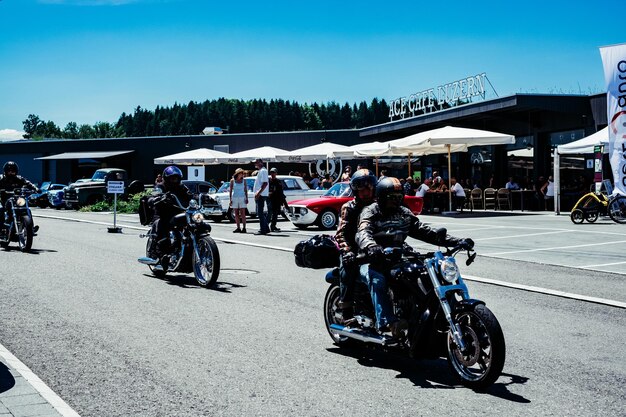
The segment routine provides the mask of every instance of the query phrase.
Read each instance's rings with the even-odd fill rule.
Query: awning
[[[120,155],[135,152],[132,150],[128,150],[124,151],[102,151],[80,152],[68,152],[44,157],[34,158],[36,160],[59,160],[82,159],[100,159],[107,158]]]

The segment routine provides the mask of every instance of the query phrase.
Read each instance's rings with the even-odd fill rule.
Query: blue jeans
[[[268,224],[268,220],[266,215],[264,211],[265,206],[268,202],[268,197],[260,196],[256,201],[256,212],[260,222],[260,232],[265,233],[269,233],[270,231]]]
[[[372,300],[375,312],[378,328],[380,328],[388,325],[396,320],[387,290],[386,280],[383,274],[373,269],[369,264],[361,265],[360,272],[360,278],[368,287]]]

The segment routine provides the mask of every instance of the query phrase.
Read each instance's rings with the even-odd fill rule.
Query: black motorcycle
[[[0,230],[0,246],[7,248],[11,242],[17,242],[20,250],[25,253],[31,249],[35,232],[32,215],[28,202],[28,190],[24,189],[15,189],[12,195],[7,190],[0,190],[0,198],[5,201],[4,208],[5,215]]]
[[[326,294],[324,306],[324,316],[327,329],[336,345],[345,346],[357,341],[379,345],[386,348],[407,352],[412,358],[433,358],[446,357],[451,368],[465,386],[478,390],[486,388],[495,382],[501,374],[505,360],[505,340],[498,320],[482,301],[470,298],[468,290],[460,274],[454,256],[464,248],[458,247],[447,250],[446,255],[440,251],[421,254],[406,245],[402,248],[385,248],[384,268],[395,316],[408,321],[408,330],[403,331],[401,337],[384,334],[377,331],[374,309],[369,292],[365,284],[359,282],[355,288],[354,319],[345,320],[338,308],[340,290],[338,268],[327,273],[326,280],[331,285]],[[468,267],[473,261],[477,253],[468,251]],[[361,263],[365,263],[365,259],[358,257]]]
[[[138,259],[140,263],[148,265],[154,276],[163,277],[169,272],[193,273],[198,284],[207,288],[213,286],[218,279],[220,268],[220,257],[218,248],[214,240],[210,236],[211,226],[205,222],[204,208],[200,207],[195,199],[191,200],[188,207],[184,207],[176,196],[170,193],[164,193],[156,198],[163,200],[169,200],[175,207],[179,208],[181,212],[172,218],[172,229],[169,235],[169,252],[162,254],[156,259],[150,257],[155,248],[156,230],[156,225],[154,221],[154,211],[146,199],[142,199],[140,205],[140,220],[143,225],[152,225],[149,233],[139,237],[147,237],[146,256]]]

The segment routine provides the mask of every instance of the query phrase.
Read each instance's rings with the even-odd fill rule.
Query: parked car
[[[48,196],[48,192],[54,190],[61,190],[67,185],[59,184],[54,184],[50,182],[44,182],[40,188],[40,193],[35,193],[31,194],[28,198],[30,206],[34,207],[38,207],[45,208],[49,206]]]
[[[217,192],[217,187],[207,181],[191,180],[183,180],[182,184],[188,188],[193,195],[193,198],[201,204],[204,209],[205,216],[218,217],[222,218],[222,207],[215,200],[212,196]],[[202,199],[199,198],[202,193]]]
[[[353,194],[348,182],[340,182],[332,186],[324,195],[317,198],[293,201],[289,206],[288,214],[289,218],[297,228],[304,229],[312,225],[318,225],[320,228],[328,230],[337,228],[341,206],[345,203],[353,199]],[[423,205],[423,198],[414,196],[405,196],[404,203],[413,213],[417,215],[421,213]]]
[[[301,200],[318,197],[323,194],[326,190],[311,190],[302,178],[297,176],[277,175],[283,186],[284,193],[288,203],[297,200]],[[222,207],[222,216],[210,216],[211,219],[218,222],[225,219],[234,221],[233,215],[229,206],[230,202],[229,193],[230,181],[223,183],[216,193],[210,196]],[[248,193],[248,197],[247,214],[251,216],[256,216],[256,205],[254,197],[253,189],[255,177],[245,177]]]
[[[47,195],[48,201],[49,206],[56,209],[60,209],[65,207],[64,193],[66,186],[64,188],[58,189],[48,191]]]
[[[143,183],[136,181],[129,181],[126,170],[115,168],[105,168],[96,170],[91,179],[85,181],[81,180],[71,184],[64,190],[64,199],[67,207],[77,209],[86,205],[91,205],[104,200],[109,197],[107,190],[107,181],[123,181],[125,186],[125,193],[120,196],[122,198],[143,191],[144,187]]]

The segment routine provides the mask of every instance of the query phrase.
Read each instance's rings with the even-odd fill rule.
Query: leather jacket
[[[25,187],[30,189],[34,191],[38,191],[38,188],[27,179],[19,175],[13,176],[0,175],[0,190],[4,190],[2,198],[4,203],[8,195],[16,189]]]
[[[166,216],[173,216],[179,209],[176,207],[174,202],[166,203],[167,199],[163,200],[163,196],[157,196],[150,199],[155,208],[158,215],[165,217]],[[193,196],[190,191],[186,186],[182,184],[172,189],[167,189],[164,185],[160,185],[154,188],[161,189],[164,193],[169,192],[178,198],[183,207],[187,207]]]
[[[377,202],[366,207],[360,215],[358,229],[356,236],[356,241],[360,250],[365,252],[369,248],[374,246],[389,247],[401,247],[408,236],[438,246],[455,246],[461,239],[448,235],[443,238],[437,233],[437,230],[423,224],[419,220],[408,208],[402,206],[390,213],[382,211]]]
[[[352,252],[357,253],[359,249],[355,239],[359,223],[359,217],[366,205],[362,202],[355,199],[347,202],[341,207],[338,228],[335,237],[340,249],[341,254]]]

